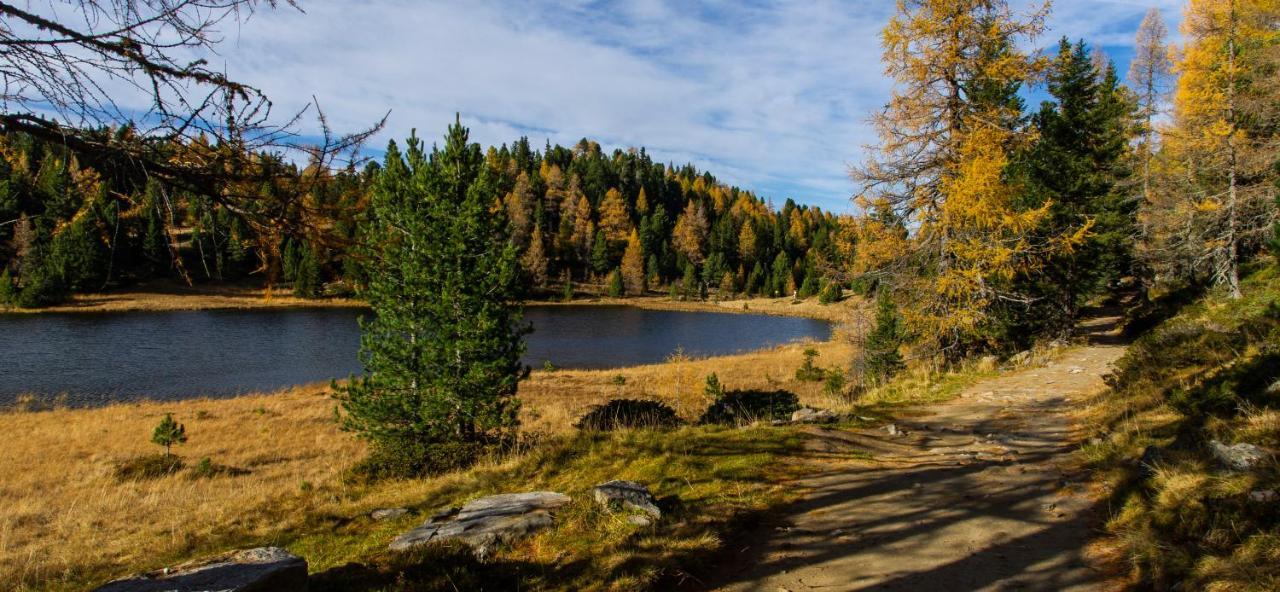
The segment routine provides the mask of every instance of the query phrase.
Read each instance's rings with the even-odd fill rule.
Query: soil
[[[1073,474],[1069,455],[1078,448],[1080,435],[1073,415],[1088,397],[1104,387],[1103,377],[1125,349],[1108,330],[1115,318],[1096,318],[1085,327],[1089,344],[1071,349],[1047,363],[1014,369],[971,386],[950,402],[920,409],[911,419],[888,426],[865,430],[813,429],[809,447],[812,455],[832,459],[820,470],[793,483],[804,494],[777,519],[727,543],[732,556],[707,583],[709,588],[730,591],[957,590],[1105,590],[1115,587],[1105,570],[1092,564],[1086,551],[1104,513],[1084,491],[1083,475]],[[874,461],[841,461],[854,449],[872,453]]]

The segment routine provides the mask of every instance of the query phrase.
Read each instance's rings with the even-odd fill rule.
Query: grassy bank
[[[361,515],[376,507],[400,505],[427,508],[486,492],[555,486],[582,492],[598,478],[636,478],[660,485],[667,494],[694,486],[679,497],[706,498],[696,513],[717,516],[712,500],[726,511],[765,504],[776,494],[762,472],[787,450],[785,431],[768,431],[753,435],[703,428],[681,430],[678,437],[656,436],[650,443],[574,438],[571,424],[591,406],[616,397],[653,398],[669,403],[688,419],[696,417],[709,403],[702,393],[705,376],[714,371],[729,388],[788,389],[806,403],[829,407],[842,403],[825,394],[820,384],[793,379],[807,346],[819,350],[817,365],[847,367],[854,352],[848,342],[836,340],[703,360],[676,359],[668,363],[605,371],[536,371],[521,387],[523,425],[529,440],[550,443],[529,456],[450,478],[361,488],[344,483],[343,473],[366,452],[363,443],[336,428],[327,386],[303,387],[272,394],[233,398],[121,404],[98,408],[0,413],[0,488],[6,503],[0,506],[0,580],[41,587],[56,581],[73,590],[108,577],[169,564],[179,559],[248,544],[281,543],[304,550],[318,568],[362,558],[387,544],[389,530],[408,525],[363,524]],[[190,441],[177,449],[190,466],[207,457],[212,463],[249,471],[242,475],[192,479],[185,473],[155,480],[118,482],[113,474],[118,463],[159,450],[149,442],[150,431],[166,412],[186,425]],[[609,555],[678,553],[715,548],[711,524],[725,524],[717,517],[704,525],[679,531],[689,539],[646,541],[650,535],[618,530],[589,545],[615,545],[624,539],[650,547]],[[574,515],[593,516],[586,506],[575,505]],[[678,455],[666,448],[650,450],[645,446],[670,446],[685,450]],[[596,460],[584,465],[569,463],[582,455]],[[755,467],[738,476],[733,466]],[[671,462],[672,472],[658,470]]]
[[[1135,341],[1112,377],[1112,391],[1099,397],[1088,416],[1095,439],[1081,451],[1085,463],[1094,470],[1101,493],[1111,500],[1112,514],[1106,546],[1117,562],[1128,567],[1132,580],[1143,588],[1228,591],[1280,589],[1280,504],[1252,499],[1251,492],[1280,490],[1280,470],[1273,455],[1280,441],[1280,294],[1280,270],[1273,264],[1254,271],[1243,284],[1244,298],[1235,301],[1213,292],[1190,303]],[[1260,446],[1269,453],[1260,466],[1248,471],[1228,471],[1212,456],[1210,441],[1227,444],[1246,443]]]

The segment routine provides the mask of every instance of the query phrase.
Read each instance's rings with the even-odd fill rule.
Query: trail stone
[[[897,436],[905,434],[894,424],[888,424],[885,428],[886,432],[891,436]]]
[[[1212,440],[1209,444],[1213,456],[1223,465],[1233,470],[1244,471],[1254,468],[1265,460],[1268,454],[1256,445],[1245,443],[1240,443],[1228,446],[1216,440]]]
[[[592,494],[595,501],[606,508],[611,510],[618,507],[643,512],[655,520],[661,518],[661,510],[657,507],[655,499],[646,487],[638,482],[618,480],[612,480],[593,487]]]
[[[176,567],[116,580],[96,589],[96,592],[306,592],[308,584],[306,561],[279,547],[263,547],[233,552],[180,565]]]
[[[371,518],[376,521],[380,521],[398,518],[407,514],[409,509],[403,508],[386,508],[375,510],[369,514]]]
[[[1082,374],[1085,370],[1079,366],[1073,366],[1068,369],[1069,374]]]
[[[1272,395],[1280,395],[1280,380],[1276,380],[1276,381],[1270,384],[1265,390],[1265,394]]]
[[[1280,495],[1274,490],[1256,490],[1249,493],[1250,500],[1257,503],[1273,503],[1280,499]]]
[[[831,423],[839,420],[839,415],[831,410],[803,407],[793,412],[791,419],[791,423]]]
[[[404,533],[391,542],[389,549],[396,551],[406,550],[431,542],[457,540],[471,547],[477,556],[482,558],[488,555],[495,545],[519,538],[553,523],[552,511],[568,504],[572,499],[568,496],[553,492],[530,492],[487,496],[467,503],[455,513],[438,513],[422,525]]]
[[[632,515],[627,517],[627,522],[635,526],[644,527],[652,525],[652,521],[649,517],[641,515]]]

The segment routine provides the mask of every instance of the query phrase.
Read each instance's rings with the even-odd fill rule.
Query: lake
[[[66,393],[68,405],[85,406],[143,398],[178,399],[199,396],[230,396],[340,378],[362,371],[357,358],[359,331],[356,319],[367,311],[344,309],[291,309],[113,313],[0,315],[0,406],[12,402],[19,393],[31,393],[43,397]],[[539,368],[548,360],[559,368],[610,368],[660,362],[680,347],[691,356],[727,355],[805,339],[828,340],[832,328],[827,322],[809,319],[746,314],[646,310],[627,306],[565,306],[529,306],[525,315],[536,331],[529,336],[526,363]]]

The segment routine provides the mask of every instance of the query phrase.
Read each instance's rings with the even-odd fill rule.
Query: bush
[[[833,281],[823,287],[819,295],[819,304],[830,304],[838,302],[842,299],[842,288],[839,282]]]
[[[786,420],[800,407],[796,394],[783,390],[772,391],[746,390],[727,391],[722,397],[710,405],[698,420],[699,424],[712,424],[743,425],[759,421]]]
[[[607,285],[608,296],[612,298],[621,298],[624,294],[624,283],[620,269],[616,268],[608,275],[608,287]]]
[[[155,454],[137,457],[121,463],[116,467],[115,478],[120,482],[158,478],[174,474],[184,468],[184,463],[179,457],[169,454]]]
[[[843,393],[847,382],[844,372],[838,368],[833,368],[830,370],[826,371],[826,376],[824,382],[824,392],[829,395],[834,396],[839,395]]]
[[[419,442],[404,440],[398,440],[393,443],[375,443],[368,456],[352,468],[352,473],[358,477],[371,481],[390,479],[407,479],[433,476],[470,467],[481,457],[489,446],[481,442],[444,441],[438,442]]]
[[[244,469],[213,463],[209,457],[204,457],[189,472],[188,476],[191,480],[206,478],[212,478],[220,476],[235,476],[246,475],[251,472]]]
[[[824,380],[824,370],[814,365],[813,361],[819,354],[814,348],[807,348],[804,352],[804,361],[800,367],[796,370],[795,375],[796,380],[808,382],[817,382]]]
[[[669,406],[658,401],[629,399],[613,399],[603,405],[592,407],[574,426],[583,431],[610,431],[629,428],[648,429],[657,429],[678,426],[680,421],[674,410]]]

